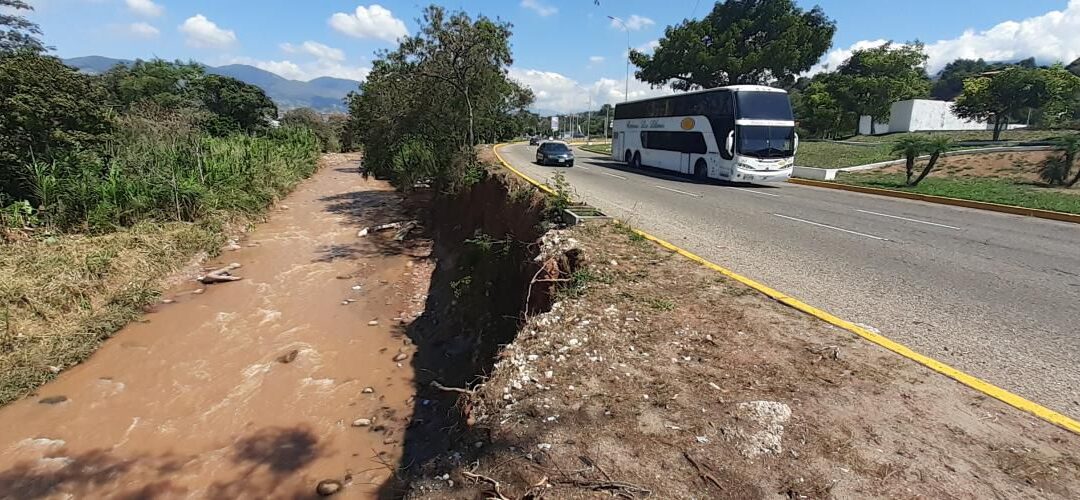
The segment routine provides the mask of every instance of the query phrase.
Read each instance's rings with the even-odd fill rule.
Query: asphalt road
[[[577,197],[620,219],[726,267],[839,316],[875,330],[910,347],[1074,418],[1080,417],[1080,226],[1075,224],[783,183],[773,186],[705,184],[655,170],[631,170],[600,155],[578,150],[576,166],[568,169],[534,165],[535,146],[511,145],[499,149],[505,160],[537,180],[548,180],[556,170],[563,171]]]

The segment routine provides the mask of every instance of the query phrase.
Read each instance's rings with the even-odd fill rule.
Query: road
[[[726,267],[839,316],[868,327],[919,351],[1072,417],[1080,417],[1080,226],[1068,223],[797,185],[753,186],[706,184],[652,170],[633,171],[600,155],[578,150],[575,168],[541,167],[533,163],[535,146],[511,145],[499,149],[504,159],[537,180],[549,180],[553,172],[562,170],[579,198],[620,219]]]

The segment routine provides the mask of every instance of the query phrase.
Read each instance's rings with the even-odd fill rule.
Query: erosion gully
[[[295,498],[315,496],[319,481],[340,480],[348,498],[375,498],[401,460],[403,435],[414,405],[413,347],[405,334],[405,325],[422,312],[431,272],[429,245],[395,243],[391,232],[358,237],[359,228],[406,218],[399,197],[386,184],[357,176],[358,156],[329,156],[320,172],[304,183],[234,247],[205,266],[240,263],[241,281],[205,286],[188,279],[164,293],[162,303],[108,341],[90,360],[67,371],[34,394],[0,410],[0,498]],[[356,419],[372,419],[367,427],[354,426]]]

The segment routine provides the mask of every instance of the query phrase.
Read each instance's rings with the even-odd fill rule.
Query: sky
[[[37,9],[28,17],[40,24],[46,41],[60,57],[98,55],[119,58],[193,59],[210,65],[237,63],[254,65],[292,79],[307,80],[324,75],[363,80],[377,51],[394,48],[396,38],[416,31],[419,14],[429,1],[381,0],[377,3],[348,0],[28,0]],[[599,5],[593,0],[435,0],[443,6],[512,22],[514,59],[509,75],[534,89],[537,110],[560,112],[581,110],[624,100],[627,46],[650,51],[667,26],[705,15],[715,2],[704,0],[600,0]],[[1080,56],[1080,0],[827,0],[795,2],[806,10],[819,4],[838,27],[832,48],[810,72],[838,66],[853,50],[889,42],[923,41],[927,47],[931,74],[957,57],[1013,60],[1034,56],[1040,63],[1069,62]],[[634,80],[631,67],[629,99],[669,92]]]

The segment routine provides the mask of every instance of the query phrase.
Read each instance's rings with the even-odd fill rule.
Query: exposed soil
[[[578,248],[577,265],[550,312],[532,316],[516,339],[503,349],[491,375],[459,404],[475,424],[456,439],[456,449],[425,465],[425,477],[412,483],[411,498],[686,498],[1075,498],[1080,492],[1080,438],[971,390],[847,333],[797,312],[613,226],[585,227],[546,237],[547,247]]]
[[[937,176],[960,177],[989,177],[1004,178],[1024,183],[1042,183],[1037,172],[1038,165],[1050,157],[1060,155],[1057,151],[1029,151],[1027,152],[1012,152],[973,154],[943,157],[939,161],[931,175]],[[899,164],[883,168],[873,172],[892,173],[904,173],[904,164]],[[925,162],[919,161],[916,166],[916,174],[921,169]]]
[[[393,473],[403,453],[403,434],[412,414],[413,370],[409,362],[393,360],[399,353],[411,358],[415,350],[403,327],[422,312],[431,269],[430,246],[423,237],[394,242],[392,230],[358,238],[360,227],[411,218],[397,194],[382,182],[361,179],[357,172],[358,155],[328,155],[320,172],[299,186],[269,218],[207,269],[238,262],[240,281],[204,286],[189,278],[166,293],[163,302],[102,346],[88,361],[64,373],[32,395],[0,410],[0,498],[300,498],[316,496],[316,483],[329,479],[341,482],[351,498],[373,497]],[[371,419],[370,425],[354,427],[356,419]]]

